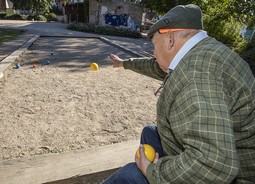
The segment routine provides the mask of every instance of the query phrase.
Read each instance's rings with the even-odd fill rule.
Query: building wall
[[[13,14],[14,12],[13,7],[13,3],[9,0],[0,0],[0,12],[5,12],[9,14]]]
[[[6,10],[6,0],[0,0],[0,12],[3,11],[5,12]]]
[[[134,20],[138,28],[140,28],[140,27],[142,20],[143,11],[142,7],[128,3],[127,3],[122,0],[102,0],[99,4],[97,0],[89,0],[89,22],[92,23],[101,25],[112,24],[115,26],[131,27],[132,25],[131,24]],[[114,21],[116,17],[122,20],[118,22]],[[123,19],[124,18],[128,21],[127,24],[123,23]],[[110,18],[110,21],[106,21],[107,18]]]

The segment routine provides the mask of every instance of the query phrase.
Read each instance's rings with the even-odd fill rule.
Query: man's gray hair
[[[202,30],[192,29],[186,29],[188,30],[177,31],[173,33],[178,37],[183,38],[185,38],[190,37],[196,34]]]

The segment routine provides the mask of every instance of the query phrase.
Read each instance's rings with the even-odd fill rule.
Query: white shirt
[[[169,69],[174,70],[178,64],[181,60],[186,54],[188,52],[199,42],[204,39],[208,37],[207,32],[205,31],[201,31],[199,32],[188,40],[181,48],[177,53],[173,59],[169,66]],[[167,74],[169,71],[168,69]]]

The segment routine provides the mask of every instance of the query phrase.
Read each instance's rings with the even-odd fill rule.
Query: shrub
[[[92,24],[86,24],[79,22],[74,22],[70,24],[69,23],[68,29],[79,31],[86,32],[95,33],[95,26]]]
[[[240,34],[241,27],[240,23],[232,19],[233,20],[228,20],[220,19],[220,17],[216,16],[215,17],[208,15],[205,14],[204,17],[204,26],[209,35],[216,38],[216,39],[229,46],[232,48],[235,48],[237,43],[243,40]]]
[[[0,19],[2,19],[6,18],[7,14],[6,12],[0,12]]]
[[[23,20],[23,17],[19,14],[10,14],[12,15],[8,15],[7,14],[6,19],[17,20]]]
[[[121,36],[129,37],[134,38],[140,38],[142,37],[140,33],[132,30],[131,29],[123,28],[117,28],[110,26],[97,26],[95,30],[95,33],[100,34],[108,35]]]
[[[36,15],[35,18],[35,20],[40,21],[47,21],[47,19],[42,15]]]
[[[27,18],[27,20],[35,20],[35,15],[33,14],[29,14]]]
[[[49,21],[57,21],[57,15],[54,13],[49,13],[45,14],[45,16],[48,22]]]
[[[85,32],[87,32],[99,34],[115,36],[120,36],[134,38],[141,38],[142,36],[140,32],[137,32],[130,29],[124,28],[118,28],[111,26],[96,26],[92,24],[86,24],[78,22],[73,22],[75,23],[71,23],[68,27],[68,29]]]
[[[39,15],[31,14],[27,17],[27,20],[31,20],[42,21],[47,21],[47,20],[43,15]]]
[[[223,20],[225,19],[220,19],[220,17],[214,17],[206,15],[204,15],[204,26],[209,35],[224,43],[237,52],[246,60],[248,60],[248,58],[245,53],[255,47],[255,37],[254,35],[253,40],[249,41],[246,40],[241,37],[240,31],[242,27],[241,23],[233,19]],[[249,59],[250,57],[254,58],[255,54],[255,52],[252,57],[249,53]]]

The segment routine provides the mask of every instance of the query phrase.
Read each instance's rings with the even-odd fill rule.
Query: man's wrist
[[[123,62],[123,68],[125,69],[129,69],[130,68],[130,64],[129,59],[125,59],[127,60],[123,60],[122,64]]]
[[[153,172],[155,165],[156,164],[153,163],[149,164],[146,170],[146,178],[148,179],[149,183],[156,183],[156,180],[153,176]]]

